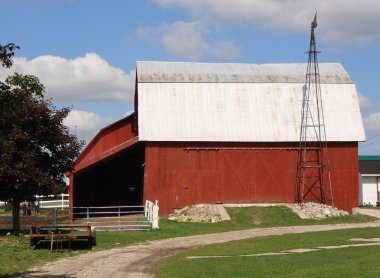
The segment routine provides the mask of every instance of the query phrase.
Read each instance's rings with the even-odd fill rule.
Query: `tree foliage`
[[[10,68],[13,64],[13,62],[12,57],[13,57],[15,53],[13,52],[17,49],[19,49],[21,48],[13,43],[10,43],[5,45],[4,46],[0,44],[0,60],[2,64],[3,67]]]
[[[19,230],[19,202],[25,200],[32,200],[35,194],[42,195],[60,193],[64,188],[64,173],[72,171],[75,159],[83,146],[83,142],[78,140],[76,136],[71,134],[63,122],[71,108],[56,109],[50,100],[43,99],[44,88],[37,77],[30,75],[14,74],[6,79],[5,82],[0,82],[0,200],[11,200],[13,205],[13,222],[14,230]],[[11,60],[13,53],[4,54],[0,48],[2,64],[6,66],[12,64]]]

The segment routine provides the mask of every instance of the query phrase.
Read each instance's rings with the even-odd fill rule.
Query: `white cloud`
[[[217,42],[209,48],[209,52],[214,56],[218,58],[223,60],[227,59],[228,60],[232,60],[240,56],[242,52],[242,50],[238,47],[231,41],[220,41],[218,42]]]
[[[237,58],[241,53],[241,49],[232,41],[224,40],[213,42],[209,41],[204,37],[209,31],[199,22],[190,22],[178,21],[172,24],[163,23],[156,27],[140,26],[137,30],[138,37],[145,40],[149,43],[156,41],[160,42],[164,49],[174,56],[188,59],[194,61],[198,60],[203,56],[208,54],[219,59],[230,60]]]
[[[380,112],[379,112],[372,114],[367,117],[364,118],[363,121],[366,132],[367,141],[359,144],[359,150],[360,154],[371,154],[369,155],[378,154],[380,151]]]
[[[92,112],[80,110],[71,110],[64,122],[64,124],[70,129],[71,133],[76,134],[80,139],[84,139],[87,142],[93,138],[100,129],[114,121],[114,119],[96,114]]]
[[[360,93],[358,93],[359,103],[361,110],[362,111],[364,111],[372,107],[373,107],[374,103],[367,97],[363,95]]]
[[[233,1],[227,0],[155,0],[159,5],[167,7],[170,6],[179,6],[191,11],[195,18],[199,19],[210,18],[217,18],[223,22],[235,24],[242,24],[246,27],[255,28],[272,28],[280,30],[296,31],[300,31],[304,32],[309,22],[311,22],[315,11],[318,11],[319,30],[322,34],[324,40],[336,43],[350,43],[365,44],[371,42],[380,37],[380,30],[378,27],[380,24],[380,1],[376,0],[336,0],[334,1],[326,0],[237,0]]]
[[[171,25],[166,24],[162,24],[160,28],[161,30],[161,40],[164,47],[168,51],[175,56],[182,57],[187,57],[192,60],[198,60],[207,49],[208,45],[204,39],[202,35],[202,29],[200,25],[195,22],[188,22],[178,21]]]
[[[15,57],[12,72],[36,75],[45,86],[47,97],[52,97],[54,102],[71,102],[69,103],[82,102],[113,101],[123,101],[132,99],[135,83],[135,72],[126,73],[121,69],[113,67],[98,55],[94,53],[87,53],[84,57],[80,57],[73,59],[66,59],[61,57],[48,55],[40,56],[30,60],[20,57]],[[0,67],[0,77],[11,72]]]
[[[136,31],[138,38],[143,39],[143,40],[148,42],[148,43],[152,44],[154,43],[154,39],[155,35],[152,28],[147,26],[139,26]]]
[[[366,132],[367,138],[369,138],[375,136],[380,135],[380,112],[378,112],[373,114],[372,114],[367,117],[364,118],[363,121]]]

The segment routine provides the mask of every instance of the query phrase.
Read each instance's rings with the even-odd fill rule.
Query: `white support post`
[[[86,223],[88,226],[89,222],[89,208],[88,206],[86,210],[87,212],[87,223]]]
[[[149,210],[149,202],[150,201],[146,200],[145,209],[145,218],[150,219],[148,218]]]
[[[153,207],[152,222],[152,229],[159,229],[159,218],[158,213],[159,209],[158,204],[158,199],[157,201],[156,199],[155,204]]]
[[[155,203],[149,202],[149,219],[151,223],[153,220],[153,210],[154,204]]]

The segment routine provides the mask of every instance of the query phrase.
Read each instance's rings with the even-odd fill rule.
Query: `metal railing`
[[[90,207],[67,207],[70,213],[71,219],[74,223],[83,224],[94,226],[98,230],[104,230],[108,231],[123,230],[137,231],[141,230],[158,229],[159,227],[158,221],[159,221],[158,213],[159,209],[158,204],[158,200],[154,203],[150,201],[146,201],[145,206],[112,206]],[[56,208],[39,207],[38,210],[51,210],[52,214],[51,217],[30,216],[24,218],[31,222],[44,220],[51,221],[51,226],[57,226],[57,215]],[[0,216],[2,218],[11,220],[11,216]],[[9,228],[7,224],[7,229]]]

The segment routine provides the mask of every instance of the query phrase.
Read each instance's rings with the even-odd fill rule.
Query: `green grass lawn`
[[[168,259],[158,265],[156,273],[157,277],[282,277],[377,277],[380,272],[380,265],[378,261],[380,257],[380,246],[362,247],[353,247],[331,250],[324,250],[300,254],[279,255],[255,257],[240,257],[240,255],[274,252],[279,252],[292,249],[359,243],[348,240],[352,238],[365,238],[380,237],[380,228],[367,228],[365,229],[351,229],[325,232],[271,236],[237,241],[221,244],[216,244],[186,252]],[[210,258],[191,260],[185,258],[188,256],[206,256],[229,255],[233,257],[221,258]]]
[[[156,231],[127,233],[103,232],[99,232],[97,236],[99,244],[93,250],[99,250],[141,242],[145,240],[152,240],[191,235],[212,233],[257,228],[288,226],[312,225],[325,224],[369,222],[377,219],[373,217],[364,215],[354,215],[339,217],[332,217],[321,220],[301,219],[288,208],[281,206],[274,206],[270,207],[257,207],[235,208],[226,208],[232,220],[215,223],[192,223],[171,221],[166,218],[161,218],[159,222],[161,228]]]
[[[182,236],[211,233],[254,228],[282,226],[309,225],[339,223],[352,223],[367,222],[375,220],[373,217],[361,215],[355,215],[336,218],[327,218],[323,220],[302,220],[287,207],[249,207],[245,208],[227,208],[232,220],[216,223],[181,223],[169,220],[165,218],[160,219],[160,229],[156,231],[140,232],[97,232],[97,245],[92,249],[95,251],[118,247],[149,240],[161,239]],[[68,250],[61,252],[54,252],[50,253],[47,247],[36,249],[29,247],[29,238],[23,237],[0,236],[0,275],[11,274],[17,272],[24,271],[32,266],[43,262],[90,251],[79,248],[76,250]]]

